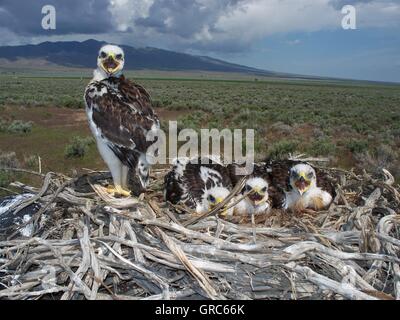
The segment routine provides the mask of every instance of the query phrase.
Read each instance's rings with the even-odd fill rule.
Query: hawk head
[[[205,192],[204,196],[205,200],[205,205],[209,211],[216,207],[217,205],[223,201],[229,196],[230,192],[227,188],[223,187],[213,187]],[[234,208],[232,207],[228,209],[223,208],[221,211],[221,215],[224,216],[232,216],[233,214]],[[232,203],[233,199],[228,203],[227,202],[226,207],[229,207]]]
[[[246,182],[246,183],[242,192],[244,194],[249,193],[247,196],[248,200],[250,201],[253,206],[257,206],[267,201],[269,196],[268,193],[268,185],[267,181],[262,178],[258,177],[252,177],[254,178],[249,178]]]
[[[123,70],[124,64],[124,51],[118,46],[109,44],[102,47],[99,51],[97,60],[97,64],[99,69],[104,71],[108,76],[112,76]]]
[[[298,164],[290,169],[290,185],[293,189],[298,191],[301,195],[307,191],[311,188],[316,186],[316,173],[314,169],[310,165],[306,164]]]

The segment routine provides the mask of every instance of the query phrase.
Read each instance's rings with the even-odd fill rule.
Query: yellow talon
[[[116,188],[116,193],[123,196],[128,197],[131,195],[131,192],[123,189],[121,186],[117,185]]]
[[[114,195],[116,193],[116,189],[114,187],[110,186],[107,187],[107,192],[112,195]]]
[[[131,195],[131,192],[123,189],[120,185],[117,185],[114,187],[109,186],[107,189],[107,192],[113,196],[119,195],[123,196],[128,197]]]

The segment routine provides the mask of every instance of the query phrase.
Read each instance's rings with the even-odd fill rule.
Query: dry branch
[[[13,208],[18,211],[35,202],[43,207],[29,222],[36,224],[33,238],[23,238],[16,227],[0,237],[0,299],[36,299],[40,298],[121,300],[202,298],[217,299],[400,299],[400,246],[399,189],[390,173],[384,170],[381,176],[359,175],[335,168],[325,169],[337,182],[337,197],[329,210],[317,213],[291,214],[276,210],[264,216],[246,217],[235,217],[225,220],[216,215],[220,207],[205,215],[193,217],[188,209],[163,203],[160,188],[156,180],[144,199],[116,199],[108,197],[102,186],[110,176],[106,173],[92,171],[83,176],[72,179],[55,173],[41,174],[29,172],[43,177],[42,188],[34,188],[15,181],[12,186],[36,195]],[[44,225],[38,225],[38,219],[42,216],[48,217]],[[165,170],[159,169],[157,174],[161,180]],[[231,198],[242,188],[240,184],[232,193]],[[312,162],[326,159],[307,159]]]

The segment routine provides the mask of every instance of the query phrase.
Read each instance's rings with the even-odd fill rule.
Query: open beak
[[[120,64],[116,59],[114,54],[110,54],[107,58],[103,60],[101,65],[105,72],[106,72],[109,74],[111,74],[115,73],[118,69],[120,65]]]
[[[310,187],[311,183],[311,181],[307,179],[305,173],[301,172],[299,176],[301,177],[295,182],[295,185],[302,196]]]
[[[253,202],[255,206],[256,206],[262,203],[265,196],[265,195],[260,189],[256,188],[257,189],[253,189],[254,191],[248,195],[249,200]]]

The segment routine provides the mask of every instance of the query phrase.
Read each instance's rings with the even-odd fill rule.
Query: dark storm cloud
[[[248,51],[254,43],[271,35],[295,32],[313,32],[328,29],[341,29],[341,9],[345,4],[357,5],[357,18],[361,27],[398,25],[400,10],[399,0],[226,0],[55,0],[0,0],[0,45],[15,43],[34,42],[56,39],[80,40],[92,37],[100,37],[132,45],[153,46],[181,50],[192,50],[200,52],[225,52],[234,53]],[[44,5],[54,5],[57,12],[57,30],[42,30],[41,23],[43,17],[41,10]]]
[[[172,0],[157,0],[150,8],[148,18],[141,18],[137,20],[137,25],[152,28],[161,33],[170,33],[184,38],[188,38],[201,31],[206,26],[212,32],[219,32],[214,29],[214,24],[220,16],[236,6],[245,0],[236,0],[202,1]]]
[[[36,0],[32,1],[24,0],[0,0],[0,27],[5,28],[18,35],[48,35],[50,31],[42,29],[41,23],[43,16],[41,10],[44,5],[52,5],[56,8],[57,16],[57,29],[50,32],[54,34],[87,34],[110,33],[116,31],[119,22],[118,16],[112,15],[109,9],[110,0]],[[136,28],[149,28],[161,34],[169,34],[184,38],[190,38],[205,27],[212,32],[219,32],[213,28],[219,17],[245,0],[192,1],[184,0],[156,0],[150,7],[148,16],[144,18],[138,17],[130,21],[127,31],[131,32]],[[126,10],[135,10],[131,6],[127,5]]]
[[[109,2],[108,0],[92,0],[88,1],[80,0],[36,0],[30,1],[0,0],[0,27],[7,29],[16,34],[21,35],[36,35],[61,34],[72,34],[76,33],[83,34],[89,34],[104,33],[112,31],[112,22],[110,13],[107,9]],[[56,10],[56,22],[57,20],[56,30],[44,30],[41,26],[42,17],[43,19],[42,7],[46,5],[53,5]]]

